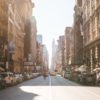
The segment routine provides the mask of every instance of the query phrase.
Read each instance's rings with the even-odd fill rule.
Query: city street
[[[100,88],[98,87],[81,86],[77,84],[65,79],[58,75],[59,76],[50,76],[44,80],[44,78],[42,76],[28,81],[22,83],[16,86],[10,87],[1,91],[0,92],[0,100],[100,100]]]
[[[0,100],[100,100],[100,0],[0,0]]]

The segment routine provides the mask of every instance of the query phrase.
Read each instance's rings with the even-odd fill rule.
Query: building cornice
[[[89,22],[94,16],[95,15],[99,12],[100,8],[100,6],[98,6],[97,9],[95,9],[94,13],[89,17],[83,25],[83,27],[87,25],[86,24],[90,23]]]
[[[98,36],[98,37],[84,45],[84,48],[90,48],[94,46],[95,45],[100,44],[100,36]]]

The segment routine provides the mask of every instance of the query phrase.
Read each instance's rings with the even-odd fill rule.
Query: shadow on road
[[[25,91],[20,88],[20,86],[12,86],[14,87],[10,87],[6,89],[0,91],[0,100],[34,100],[35,98],[36,97],[40,95],[37,94],[29,91]]]

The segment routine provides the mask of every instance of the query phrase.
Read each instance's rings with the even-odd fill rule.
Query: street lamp
[[[6,54],[7,58],[6,63],[6,68],[8,72],[10,69],[9,67],[11,66],[9,66],[11,62],[12,66],[13,66],[13,61],[12,56],[14,53],[15,49],[15,45],[14,41],[11,41],[7,43],[6,48],[7,56]]]

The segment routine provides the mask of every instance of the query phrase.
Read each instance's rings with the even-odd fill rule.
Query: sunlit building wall
[[[15,10],[13,12],[15,15],[13,16],[12,14],[12,18],[14,18],[14,25],[11,26],[13,31],[14,32],[10,32],[11,30],[10,28],[9,33],[13,33],[12,38],[15,44],[15,51],[12,57],[13,59],[13,71],[16,72],[23,72],[24,70],[23,64],[24,58],[24,50],[26,49],[24,43],[25,38],[24,38],[26,34],[25,29],[25,25],[28,19],[32,16],[32,12],[33,4],[31,0],[25,1],[27,0],[17,0],[13,2],[11,6],[14,7],[11,9]],[[12,12],[12,11],[10,12],[11,14]],[[9,25],[10,27],[10,22]]]
[[[0,47],[1,45],[2,49],[0,49],[0,55],[2,52],[2,59],[4,59],[5,69],[13,72],[23,72],[23,68],[24,54],[24,40],[25,32],[24,28],[25,30],[25,26],[27,19],[29,19],[32,15],[32,9],[34,5],[33,4],[31,0],[0,0],[0,39],[1,37],[0,42]]]
[[[32,57],[32,61],[34,65],[33,67],[36,66],[36,58],[37,54],[36,56],[37,52],[37,48],[36,47],[37,43],[36,45],[37,39],[36,40],[37,36],[37,27],[36,20],[34,16],[32,16],[31,21],[31,30],[32,34],[31,35],[31,51]]]
[[[93,71],[94,68],[100,66],[100,0],[83,0],[83,6],[82,4],[83,14],[83,25],[84,41],[84,56],[86,60],[85,62],[86,62],[88,66],[90,66],[88,69],[91,71]]]
[[[5,69],[6,69],[6,65],[5,67],[6,62],[5,62],[7,59],[6,55],[7,47],[7,41],[8,27],[8,10],[9,0],[0,0],[0,66],[4,68]]]
[[[9,4],[9,10],[8,15],[9,13],[8,29],[8,43],[9,41],[8,45],[12,45],[12,47],[8,49],[14,48],[12,49],[14,49],[13,51],[11,50],[7,53],[9,53],[9,56],[11,56],[11,61],[9,61],[9,67],[10,71],[15,72],[20,72],[24,69],[22,68],[23,66],[23,62],[24,52],[23,54],[24,50],[24,35],[25,35],[23,31],[24,29],[24,24],[21,18],[18,10],[17,5],[15,2],[11,2],[13,3]]]

